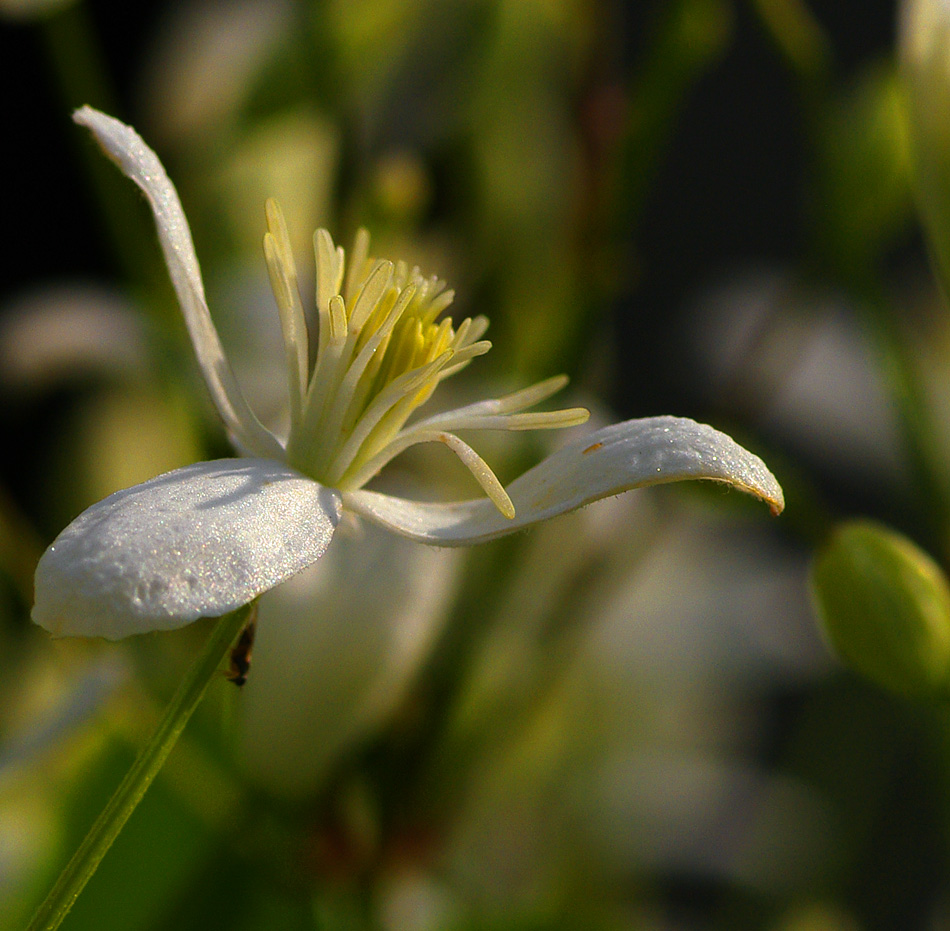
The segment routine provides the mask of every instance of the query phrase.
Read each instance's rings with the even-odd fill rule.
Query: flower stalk
[[[36,911],[27,931],[53,931],[60,925],[160,770],[198,705],[228,650],[246,623],[252,606],[248,605],[221,617],[218,621],[206,645],[180,684],[153,736],[140,752],[135,762],[69,862],[45,900]]]

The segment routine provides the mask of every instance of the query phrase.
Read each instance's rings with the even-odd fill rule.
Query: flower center
[[[268,231],[264,238],[264,251],[283,330],[290,385],[291,425],[286,447],[287,463],[318,481],[345,491],[361,487],[398,453],[417,442],[442,442],[458,455],[502,513],[512,517],[515,509],[492,471],[477,454],[448,429],[471,428],[525,429],[573,425],[587,419],[585,409],[528,414],[517,412],[546,398],[567,383],[563,378],[552,379],[507,398],[483,402],[406,427],[409,416],[430,398],[439,383],[491,348],[490,342],[481,338],[489,325],[486,317],[467,318],[455,329],[450,318],[438,319],[455,296],[438,277],[425,277],[405,263],[373,259],[368,256],[369,235],[360,229],[349,264],[326,230],[315,232],[317,351],[310,367],[309,332],[298,289],[297,275],[285,221],[275,201],[267,202]]]

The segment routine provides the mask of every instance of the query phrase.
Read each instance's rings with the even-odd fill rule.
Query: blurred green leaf
[[[776,45],[796,74],[805,80],[812,81],[823,79],[829,71],[833,53],[828,37],[805,3],[800,0],[753,0],[753,6]]]
[[[896,73],[890,66],[876,66],[865,72],[857,83],[833,103],[826,115],[819,140],[817,208],[820,229],[826,238],[825,246],[846,271],[852,272],[872,264],[908,225],[912,209],[908,144],[906,135],[905,102]]]
[[[950,587],[940,567],[911,541],[891,530],[870,522],[854,522],[842,525],[818,553],[812,569],[813,594],[826,635],[838,656],[849,666],[888,689],[903,694],[929,696],[945,694],[950,684]]]
[[[945,290],[950,282],[950,8],[941,0],[911,0],[902,4],[900,48],[902,75],[906,92],[908,116],[907,122],[913,153],[913,169],[919,209]]]
[[[81,929],[128,931],[153,927],[171,903],[187,888],[192,877],[199,871],[214,848],[214,837],[198,816],[182,805],[180,799],[160,780],[153,786],[73,908],[63,926],[74,931]],[[90,786],[90,795],[100,800],[121,778],[132,759],[132,753],[123,749],[100,770],[90,775],[90,783],[96,778],[100,784]]]

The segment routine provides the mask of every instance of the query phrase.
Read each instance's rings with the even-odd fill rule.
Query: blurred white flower
[[[43,478],[60,489],[54,498],[67,516],[117,490],[148,479],[196,459],[199,447],[189,412],[174,393],[157,385],[149,331],[142,310],[120,293],[89,282],[79,281],[34,286],[0,308],[0,398],[4,402],[38,397],[66,385],[86,388],[82,406],[58,405],[54,437],[43,440],[53,452]],[[164,437],[161,445],[150,442],[156,434]]]
[[[775,687],[792,688],[831,669],[829,659],[811,618],[805,586],[806,557],[753,528],[692,507],[668,507],[657,495],[617,498],[538,529],[523,549],[467,685],[454,709],[452,729],[440,755],[440,774],[460,800],[434,871],[475,910],[502,916],[543,901],[564,875],[587,870],[611,883],[658,873],[727,879],[767,891],[807,888],[833,851],[836,826],[826,802],[804,783],[770,770],[756,752],[772,723],[761,693]]]
[[[143,84],[147,118],[160,140],[190,145],[212,133],[229,129],[258,76],[294,26],[294,6],[287,0],[206,0],[169,8],[146,66]]]
[[[586,421],[586,409],[526,413],[565,385],[564,377],[553,378],[499,399],[485,400],[406,424],[442,381],[488,350],[486,318],[435,322],[453,299],[442,283],[402,264],[368,258],[368,235],[360,233],[349,264],[324,230],[316,232],[318,342],[312,366],[311,339],[286,226],[277,204],[269,201],[264,249],[284,336],[290,419],[289,436],[281,440],[260,424],[239,388],[209,313],[190,231],[177,195],[156,155],[129,126],[85,106],[74,117],[92,131],[104,150],[144,192],[155,217],[160,242],[206,384],[234,444],[247,458],[197,463],[117,493],[82,513],[53,543],[37,565],[34,620],[55,634],[117,638],[143,631],[176,628],[205,616],[218,616],[241,607],[322,557],[345,510],[369,519],[405,537],[434,545],[463,545],[494,538],[630,488],[687,479],[720,480],[766,500],[777,514],[784,505],[780,486],[762,461],[713,428],[684,419],[661,417],[616,424],[571,442],[514,481],[507,492],[482,458],[456,434],[460,430],[561,428]],[[392,459],[412,445],[435,442],[452,450],[485,491],[486,499],[440,504],[416,502],[362,488]]]
[[[125,376],[141,373],[149,361],[142,324],[131,306],[117,293],[89,284],[75,284],[38,287],[6,305],[0,315],[0,383],[14,390],[44,388],[62,379],[97,371]]]
[[[705,392],[712,389],[723,405],[743,409],[757,421],[762,430],[798,447],[806,457],[818,459],[859,479],[882,475],[899,479],[907,473],[897,411],[870,338],[861,328],[855,309],[846,305],[841,296],[809,290],[780,271],[751,271],[728,279],[705,294],[696,312],[694,355]]]
[[[322,559],[260,600],[253,676],[248,679],[242,704],[241,755],[251,777],[274,794],[299,798],[317,791],[339,755],[362,739],[394,711],[449,615],[448,602],[455,593],[460,551],[421,547],[368,526],[358,534],[341,534]]]

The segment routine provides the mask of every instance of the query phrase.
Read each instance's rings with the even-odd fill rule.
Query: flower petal
[[[622,422],[597,431],[568,444],[511,483],[507,490],[516,510],[513,520],[503,517],[488,499],[443,504],[414,502],[364,490],[344,493],[344,506],[407,537],[436,545],[463,545],[490,540],[602,498],[634,488],[691,479],[706,479],[728,483],[767,502],[776,515],[785,507],[781,488],[763,461],[714,428],[686,419],[667,416]]]
[[[55,635],[101,636],[112,640],[140,632],[177,628],[204,616],[218,616],[240,607],[318,559],[326,549],[339,519],[339,494],[272,460],[231,459],[194,464],[119,492],[90,507],[60,534],[42,557],[36,570],[33,620]]]
[[[188,224],[176,191],[157,156],[131,127],[86,105],[73,114],[74,121],[90,130],[109,157],[144,193],[152,210],[164,256],[202,372],[214,402],[226,426],[239,446],[253,455],[280,458],[283,450],[277,440],[262,426],[248,406],[226,357],[206,303],[201,275]]]

